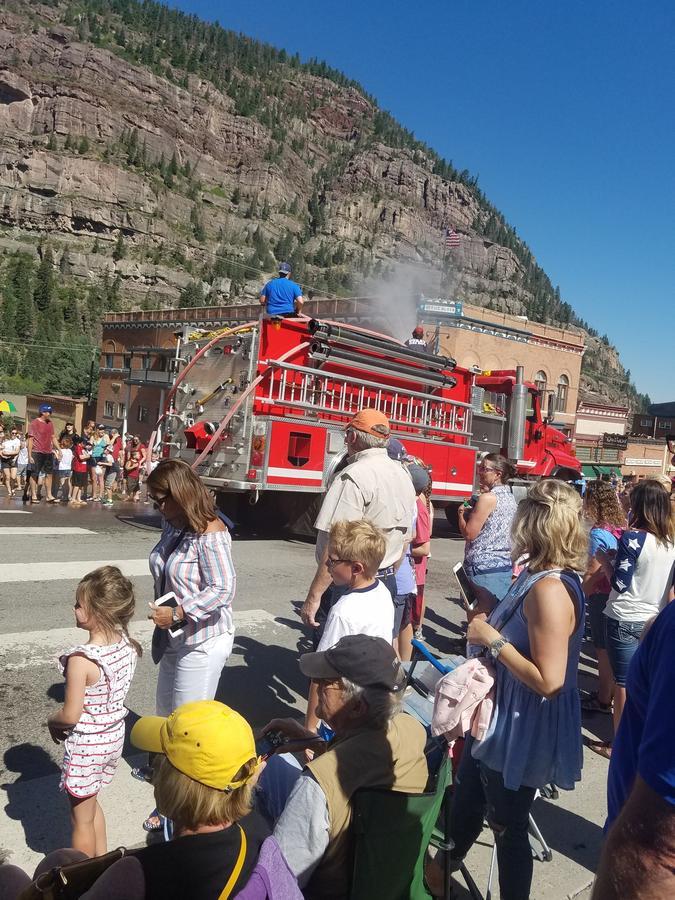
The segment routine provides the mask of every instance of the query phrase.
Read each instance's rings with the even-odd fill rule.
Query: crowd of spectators
[[[146,485],[147,477],[159,462],[159,455],[144,444],[139,437],[128,433],[123,436],[119,429],[88,421],[79,435],[72,422],[67,422],[57,437],[51,420],[52,408],[47,404],[41,404],[37,418],[32,421],[24,435],[15,425],[6,431],[0,430],[0,460],[2,479],[8,497],[21,496],[24,503],[66,503],[75,508],[86,506],[88,502],[110,507],[117,501],[149,502]]]

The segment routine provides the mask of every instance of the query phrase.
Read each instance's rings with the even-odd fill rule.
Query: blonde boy
[[[391,644],[394,624],[394,607],[389,589],[375,577],[385,553],[386,545],[384,534],[368,520],[338,521],[332,526],[329,534],[326,564],[339,597],[329,611],[324,630],[317,648],[317,653],[332,648],[344,635],[363,634],[382,638]],[[306,724],[312,730],[319,724],[315,713],[317,702],[316,684],[312,683],[310,687]]]

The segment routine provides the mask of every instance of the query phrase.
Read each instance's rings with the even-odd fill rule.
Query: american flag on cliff
[[[460,238],[456,231],[452,228],[447,228],[445,235],[445,246],[448,248],[454,248],[460,246]]]

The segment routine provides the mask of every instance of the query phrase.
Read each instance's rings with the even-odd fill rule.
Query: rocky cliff
[[[394,122],[359,86],[319,63],[307,63],[153,3],[137,4],[132,0],[32,3],[7,0],[0,10],[0,249],[7,254],[49,242],[64,278],[85,285],[97,280],[115,285],[114,302],[121,308],[249,300],[278,259],[289,258],[306,291],[334,294],[354,292],[404,270],[411,291],[446,295],[533,318],[583,325],[553,287],[524,244],[465,171],[459,172]],[[608,399],[625,393],[627,378],[616,357],[616,379],[605,383]],[[445,229],[454,228],[461,239],[458,248],[444,248]],[[601,386],[589,367],[589,388]],[[597,352],[611,355],[611,349],[598,342]]]

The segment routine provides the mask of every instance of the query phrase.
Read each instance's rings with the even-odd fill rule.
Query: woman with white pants
[[[156,626],[153,638],[153,660],[160,663],[156,697],[156,714],[165,717],[185,702],[214,699],[222,670],[232,651],[234,635],[232,606],[236,585],[236,577],[231,554],[231,537],[226,525],[218,516],[212,496],[186,462],[179,460],[166,460],[159,463],[147,480],[148,497],[163,515],[164,525],[161,538],[150,554],[150,566],[155,584],[155,598],[173,591],[178,605],[173,608],[152,603],[150,617]],[[156,814],[143,824],[147,831],[159,830],[161,823]]]

